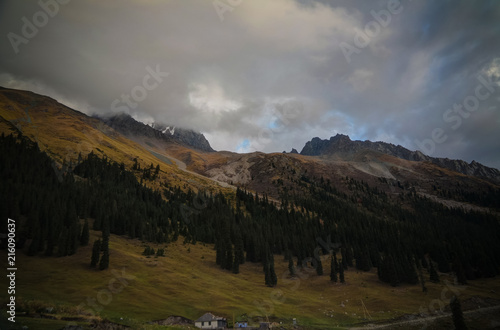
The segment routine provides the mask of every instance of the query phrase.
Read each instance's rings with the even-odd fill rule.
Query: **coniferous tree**
[[[68,255],[68,250],[69,232],[68,228],[64,227],[59,238],[58,245],[58,256],[64,256]]]
[[[424,255],[420,260],[422,267],[423,268],[428,269],[429,265],[428,267],[428,264],[427,260]]]
[[[232,272],[235,274],[239,274],[239,267],[240,263],[239,262],[235,257],[233,263],[232,268]]]
[[[160,167],[159,163],[156,167],[154,175],[155,180],[157,178],[160,172]]]
[[[149,257],[150,256],[155,254],[155,249],[151,247],[148,244],[144,250],[142,254]],[[158,250],[159,252],[159,249]]]
[[[266,285],[271,287],[276,286],[277,282],[277,277],[275,272],[274,263],[274,256],[269,252],[264,256],[263,265],[265,276],[265,283]],[[269,248],[267,248],[267,251],[269,251]]]
[[[272,286],[276,286],[278,281],[277,280],[277,276],[275,272],[274,263],[274,258],[271,259],[270,270],[270,278]]]
[[[323,269],[322,265],[321,258],[319,258],[315,261],[317,261],[316,268],[316,272],[318,276],[322,276],[323,274]]]
[[[235,239],[234,250],[235,248],[234,255],[234,259],[236,263],[237,261],[240,266],[240,264],[244,264],[245,261],[244,250],[243,240],[240,234],[236,235]]]
[[[435,268],[432,260],[429,260],[429,280],[433,283],[439,283],[440,281],[439,276]]]
[[[450,306],[452,313],[452,317],[454,325],[456,330],[467,330],[467,326],[466,326],[462,311],[460,302],[456,296],[453,296],[451,300],[450,301]]]
[[[223,245],[221,241],[217,239],[215,247],[216,249],[216,264],[222,267],[223,267],[222,265],[224,264],[225,256],[226,254],[223,248]]]
[[[427,292],[427,288],[425,285],[425,280],[423,276],[422,269],[422,265],[420,261],[420,259],[416,259],[416,264],[419,280],[420,278],[420,283],[422,287],[422,292]]]
[[[415,267],[413,263],[413,260],[409,260],[405,258],[404,260],[403,258],[404,276],[404,281],[409,284],[417,284],[418,282],[418,276]]]
[[[76,253],[80,239],[81,234],[79,225],[77,222],[73,222],[71,225],[68,239],[67,244],[68,244],[67,249],[67,253],[68,255],[72,255]]]
[[[229,242],[226,252],[225,263],[223,267],[223,268],[227,270],[231,270],[233,266],[233,253],[231,244]]]
[[[103,252],[108,249],[109,249],[109,226],[105,226],[102,231],[102,236],[101,251]]]
[[[99,263],[99,268],[100,270],[104,270],[108,268],[109,266],[109,249],[105,249]]]
[[[88,220],[85,220],[83,228],[81,233],[80,240],[80,245],[84,246],[88,245],[89,241],[89,229]]]
[[[392,286],[394,286],[394,287],[398,285],[400,281],[395,263],[393,258],[392,255],[387,255],[381,260],[380,264],[379,277],[381,281],[388,283]]]
[[[265,278],[265,285],[268,286],[272,286],[272,283],[270,271],[270,262],[267,260],[265,260],[263,265]]]
[[[91,260],[90,266],[92,267],[96,267],[99,261],[101,248],[101,242],[99,238],[98,240],[94,241],[93,246]]]
[[[336,282],[338,281],[337,274],[337,265],[336,258],[334,259],[335,252],[331,257],[331,266],[330,275],[330,279],[332,282]]]
[[[467,280],[464,269],[460,260],[458,256],[455,256],[452,267],[454,273],[456,277],[456,279],[458,283],[463,285],[467,284]]]
[[[443,273],[448,273],[451,271],[450,264],[449,259],[448,261],[447,255],[446,253],[442,251],[438,251],[435,255],[435,261],[437,262],[438,270]]]
[[[290,256],[289,261],[288,267],[290,276],[295,276],[295,269],[293,261],[293,257]]]
[[[348,265],[348,255],[347,250],[343,245],[341,248],[341,252],[342,262],[344,270],[347,270],[348,268],[348,266],[352,266],[352,260],[350,261],[350,265]]]
[[[342,261],[340,261],[338,266],[339,268],[339,275],[340,283],[345,283],[344,272],[344,267]]]
[[[47,243],[47,247],[45,251],[45,255],[48,256],[52,256],[54,252],[54,249],[56,245],[55,233],[54,224],[58,222],[57,219],[53,219],[54,221],[48,223]],[[56,217],[55,214],[54,217]]]
[[[102,234],[103,235],[103,239],[101,245],[101,250],[103,251],[103,255],[101,257],[99,264],[99,268],[100,270],[104,270],[108,268],[109,266],[109,231],[105,229],[108,227],[105,227]]]

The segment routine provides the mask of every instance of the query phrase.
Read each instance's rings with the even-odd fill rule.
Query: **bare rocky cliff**
[[[300,154],[308,156],[319,156],[338,155],[343,157],[355,154],[363,150],[370,150],[412,161],[427,161],[447,169],[455,171],[464,174],[483,178],[500,184],[500,170],[488,167],[474,161],[468,163],[462,160],[455,160],[444,158],[431,157],[426,155],[419,151],[411,151],[401,146],[383,142],[359,141],[360,140],[353,141],[346,135],[338,134],[327,140],[323,140],[317,137],[306,143]]]

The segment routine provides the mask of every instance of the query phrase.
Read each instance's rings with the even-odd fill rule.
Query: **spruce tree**
[[[103,254],[100,260],[99,264],[99,268],[100,270],[104,270],[108,268],[109,266],[109,231],[105,230],[103,230],[103,239],[101,245],[101,249],[103,252]]]
[[[160,171],[160,167],[159,163],[156,167],[154,176],[155,180],[158,175],[159,175]]]
[[[276,286],[277,282],[277,277],[275,272],[274,263],[274,258],[272,254],[268,253],[265,257],[264,255],[263,265],[265,276],[265,285],[271,287]]]
[[[410,260],[406,259],[405,261],[404,259],[405,277],[405,282],[409,284],[417,284],[418,282],[418,276],[415,267],[413,263],[413,260]]]
[[[267,286],[272,286],[272,284],[270,272],[270,265],[269,261],[265,260],[264,262],[264,266],[265,284]]]
[[[335,260],[333,255],[332,254],[331,261],[331,265],[330,280],[333,282],[337,282],[338,280],[337,276],[337,272],[336,259]]]
[[[101,242],[99,238],[98,240],[94,241],[93,246],[91,260],[90,266],[92,267],[96,267],[99,261],[101,246]]]
[[[429,260],[429,280],[433,283],[439,283],[440,281],[439,276],[435,268],[432,260]]]
[[[277,285],[277,277],[275,272],[274,263],[274,259],[275,258],[271,259],[270,270],[270,277],[271,283],[273,287]]]
[[[340,261],[339,264],[339,275],[340,283],[345,283],[344,272],[344,267],[342,261]]]
[[[322,276],[323,274],[323,269],[322,265],[321,258],[319,258],[315,261],[317,261],[316,270],[318,276]]]
[[[225,257],[225,253],[221,239],[217,240],[215,245],[216,251],[216,264],[222,267],[224,266],[222,266],[224,263]]]
[[[458,256],[455,256],[452,267],[454,274],[455,272],[456,279],[458,283],[463,285],[467,284],[467,280],[464,269],[460,260]]]
[[[226,251],[225,263],[223,267],[223,268],[227,270],[231,270],[233,266],[233,253],[231,244],[229,242],[229,244]]]
[[[425,285],[425,280],[422,273],[422,265],[420,261],[420,259],[416,259],[416,264],[419,280],[420,278],[420,283],[422,287],[422,292],[427,292],[427,288]]]
[[[242,241],[241,235],[237,235],[235,239],[234,250],[234,256],[235,262],[238,262],[238,264],[244,264],[245,260],[244,251],[243,239]]]
[[[109,228],[108,226],[105,226],[102,231],[102,236],[101,251],[103,252],[109,248]],[[107,227],[108,229],[106,229]]]
[[[293,261],[293,257],[290,257],[289,260],[288,268],[289,270],[290,276],[295,276],[295,269]]]
[[[73,223],[70,228],[69,239],[68,237],[67,245],[68,243],[67,249],[67,253],[68,255],[72,255],[76,253],[80,239],[81,235],[80,226],[77,222],[73,222]]]
[[[58,256],[64,256],[68,255],[68,250],[69,232],[67,228],[65,227],[64,227],[59,238],[58,245]]]
[[[341,251],[342,262],[344,270],[348,269],[347,259],[346,258],[347,252],[345,247],[341,247],[340,251]]]
[[[462,311],[460,302],[456,296],[453,296],[451,300],[450,301],[450,307],[452,311],[452,317],[454,325],[456,330],[467,330],[467,326],[466,326]]]
[[[399,284],[400,280],[396,266],[393,257],[389,255],[383,258],[380,263],[379,275],[379,279],[384,282],[389,283],[390,285],[395,287]]]
[[[80,240],[80,245],[83,246],[84,246],[88,245],[89,241],[89,229],[88,220],[85,220],[83,228],[81,233]]]
[[[109,249],[106,249],[103,253],[103,254],[99,263],[99,268],[100,270],[104,270],[108,268],[109,266]]]
[[[232,268],[232,272],[235,274],[239,274],[239,267],[240,263],[239,262],[235,257],[233,263]]]

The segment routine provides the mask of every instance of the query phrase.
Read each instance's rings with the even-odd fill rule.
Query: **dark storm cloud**
[[[461,115],[459,127],[443,117],[448,109],[474,95],[479,82],[477,76],[497,82],[500,77],[500,5],[495,1],[338,1],[286,0],[262,1],[246,0],[222,13],[214,8],[212,1],[114,1],[70,1],[66,4],[59,3],[58,12],[49,19],[28,42],[19,44],[17,55],[8,37],[9,32],[22,36],[23,16],[31,21],[42,8],[39,2],[4,1],[1,9],[0,84],[44,93],[87,113],[104,113],[124,109],[143,121],[156,120],[204,131],[215,149],[278,151],[300,148],[315,135],[325,139],[337,133],[345,133],[356,139],[384,140],[413,149],[421,147],[433,155],[479,161],[499,168],[500,115],[498,107],[500,86],[493,84],[493,92],[472,112]],[[357,51],[346,58],[340,43],[356,47]],[[446,140],[433,141],[432,131],[440,128]],[[368,36],[369,43],[360,47],[355,38],[361,34]],[[58,3],[53,0],[46,0],[42,3]]]

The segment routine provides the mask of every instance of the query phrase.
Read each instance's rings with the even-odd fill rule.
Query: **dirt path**
[[[353,327],[348,329],[354,330],[375,329],[385,329],[402,328],[405,326],[422,324],[422,329],[426,329],[426,325],[423,323],[432,322],[438,319],[445,318],[451,318],[453,313],[445,313],[439,315],[422,318],[417,318],[410,320],[393,322],[393,323],[382,324],[378,325],[374,324],[367,324],[362,327]],[[486,307],[483,308],[465,311],[463,313],[464,315],[468,315],[490,311],[498,310],[500,309],[500,305],[496,306]]]

